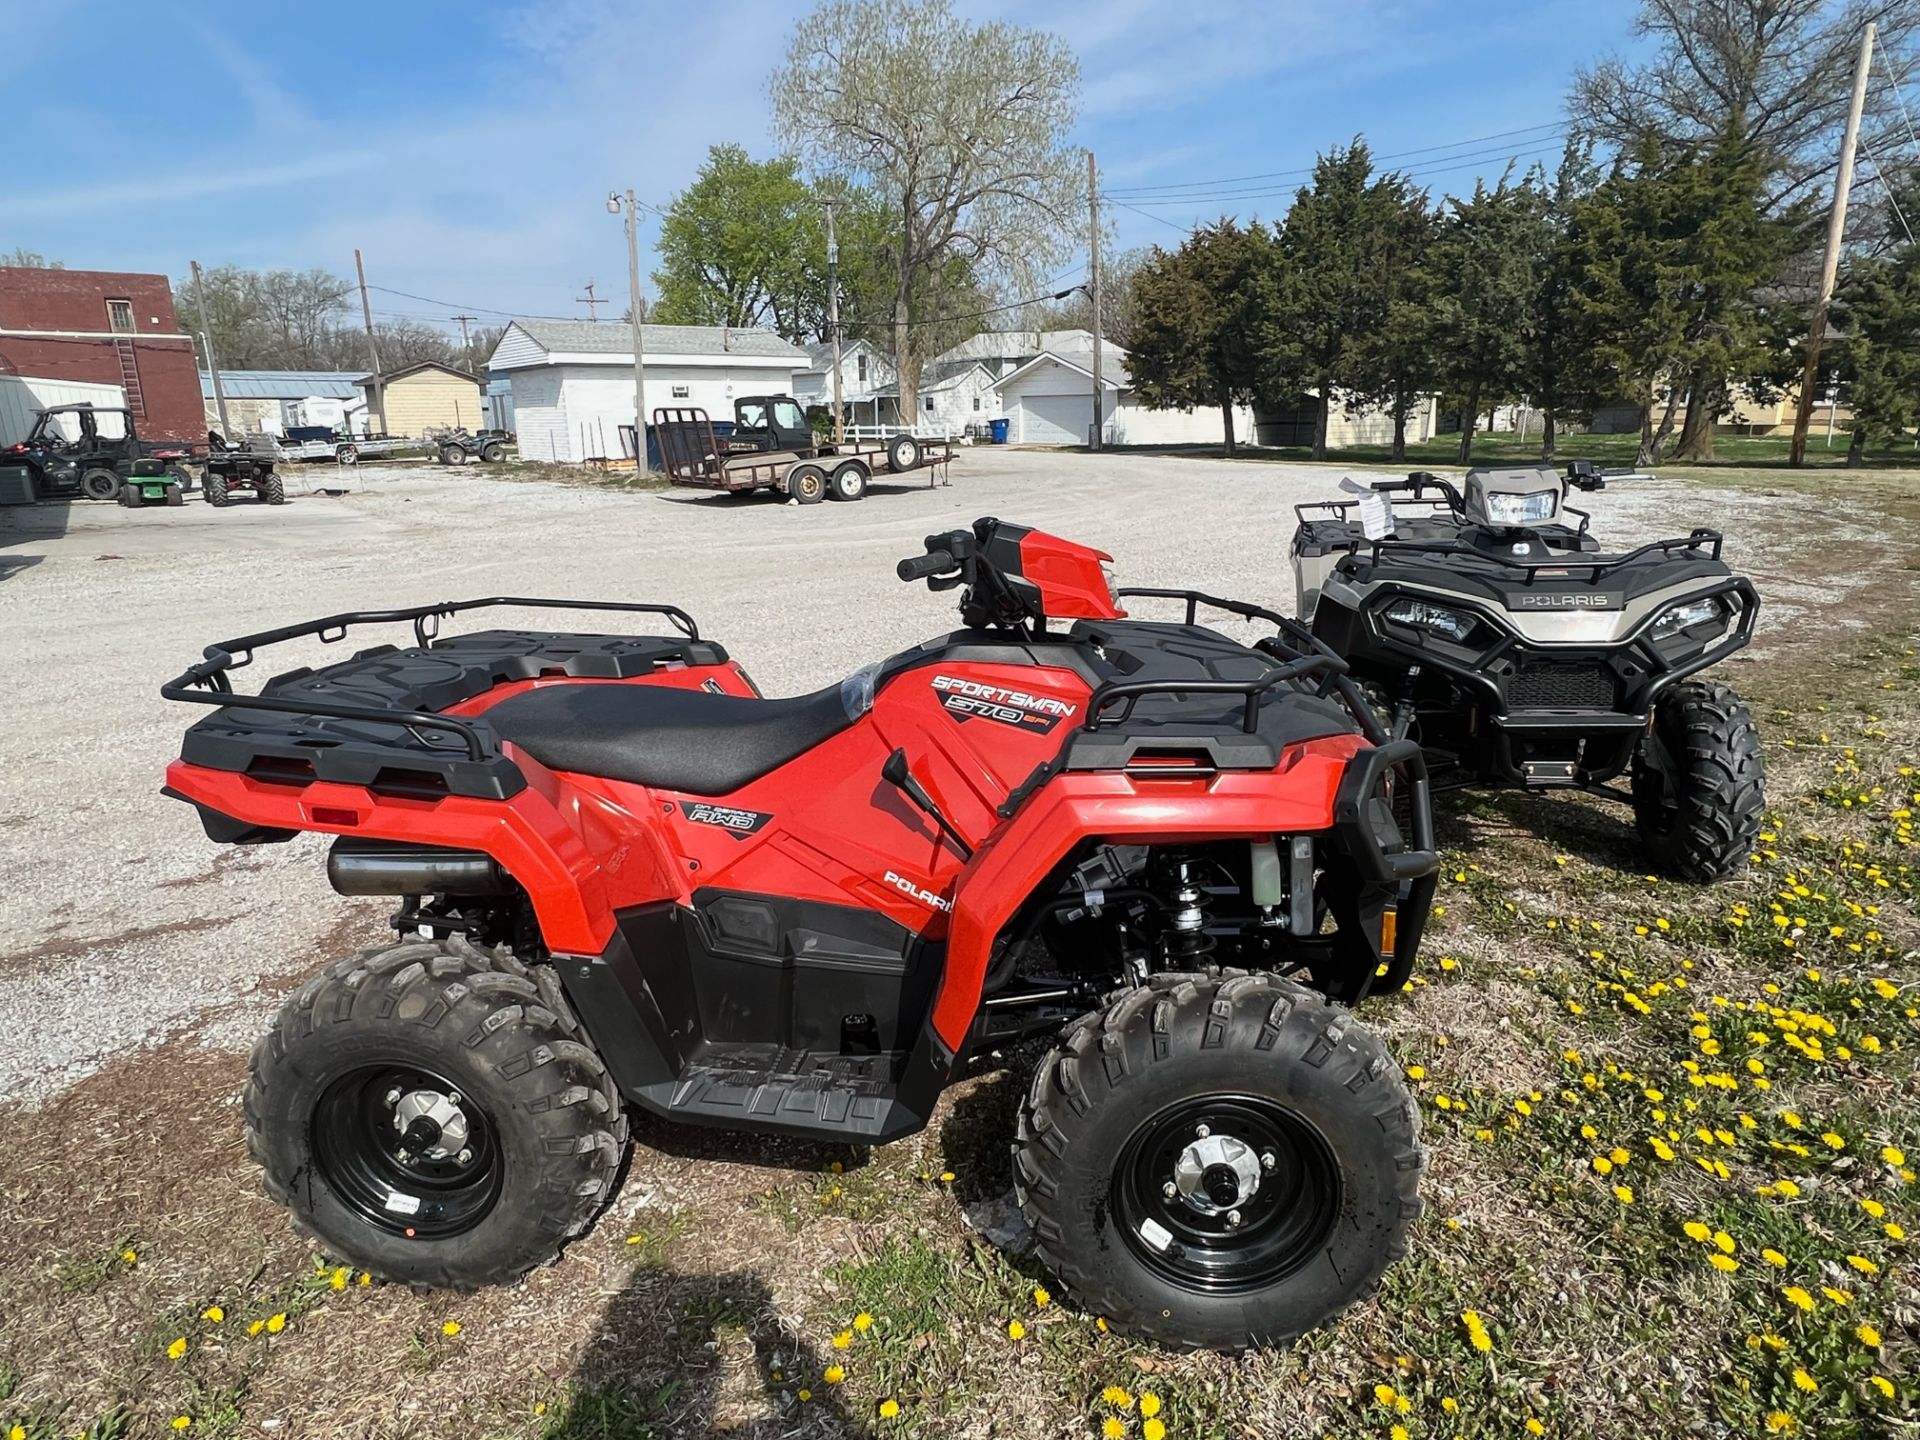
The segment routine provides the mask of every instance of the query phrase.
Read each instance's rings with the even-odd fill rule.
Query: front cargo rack
[[[562,675],[580,679],[621,679],[669,665],[724,664],[725,650],[701,638],[695,620],[678,606],[638,602],[499,596],[388,610],[346,612],[208,645],[201,660],[160,687],[163,698],[215,708],[214,713],[188,730],[181,757],[191,763],[296,783],[321,779],[430,793],[511,794],[525,785],[484,719],[448,715],[442,711],[502,683]],[[484,631],[439,638],[443,618],[495,607],[664,615],[676,633],[670,637],[567,635],[522,631]],[[256,695],[237,693],[230,677],[268,646],[305,638],[336,644],[357,626],[410,622],[416,648],[379,645],[320,670],[301,668],[271,678]]]

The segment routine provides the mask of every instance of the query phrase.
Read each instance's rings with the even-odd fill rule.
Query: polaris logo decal
[[[680,808],[685,817],[693,823],[717,826],[740,838],[753,834],[770,822],[773,817],[768,813],[702,802],[681,802]]]
[[[1614,608],[1615,603],[1611,597],[1603,593],[1588,592],[1563,594],[1522,594],[1517,597],[1518,607],[1525,608],[1566,609],[1603,609]]]
[[[937,911],[951,913],[953,906],[952,902],[900,875],[890,870],[885,873],[884,882],[902,893]]]
[[[976,716],[1011,726],[1048,733],[1063,719],[1069,719],[1077,713],[1078,705],[1057,699],[936,673],[931,686],[940,697],[943,707],[962,721]]]

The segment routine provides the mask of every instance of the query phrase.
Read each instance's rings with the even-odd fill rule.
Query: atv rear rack
[[[303,669],[275,677],[256,695],[235,693],[229,675],[251,664],[258,649],[292,640],[312,637],[327,645],[341,641],[353,626],[410,621],[419,650],[433,648],[442,618],[464,612],[495,607],[589,610],[665,615],[689,643],[700,640],[696,622],[680,607],[653,603],[498,596],[391,610],[347,612],[227,640],[206,647],[201,660],[161,687],[162,698],[201,705],[376,724],[402,731],[426,750],[464,749],[466,760],[481,764],[500,755],[497,742],[485,725],[426,709],[377,706],[271,693],[275,687],[305,679],[315,672]],[[390,646],[354,657],[392,653]]]

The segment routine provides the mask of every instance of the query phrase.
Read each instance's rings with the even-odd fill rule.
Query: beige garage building
[[[416,437],[461,426],[478,429],[485,425],[484,384],[479,377],[438,362],[423,362],[379,376],[387,435]],[[373,396],[374,376],[362,376],[354,383],[368,393],[368,406],[377,427],[379,406]]]

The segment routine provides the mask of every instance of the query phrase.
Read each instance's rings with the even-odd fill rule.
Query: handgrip
[[[901,560],[895,568],[900,580],[909,582],[943,574],[955,568],[958,563],[950,552],[944,549],[936,549],[924,555]]]

